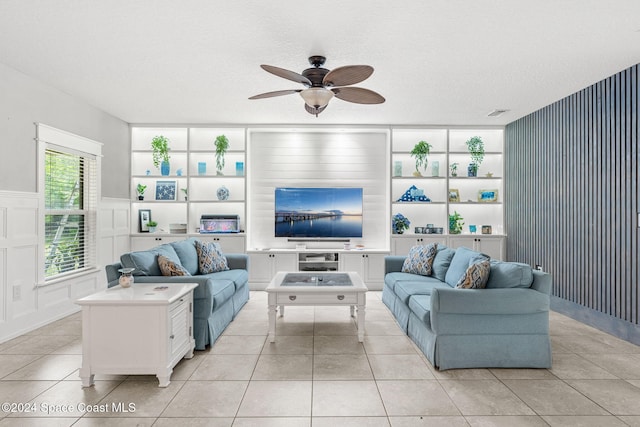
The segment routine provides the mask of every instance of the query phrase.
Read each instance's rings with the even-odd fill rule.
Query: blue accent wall
[[[505,202],[505,223],[507,235],[507,259],[540,266],[553,275],[552,308],[567,315],[632,342],[640,345],[640,275],[638,265],[640,256],[639,235],[639,137],[638,108],[640,68],[636,65],[507,125],[505,133]]]

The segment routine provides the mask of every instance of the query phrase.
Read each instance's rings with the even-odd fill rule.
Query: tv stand
[[[310,272],[317,271],[337,271],[339,266],[339,252],[300,252],[298,255],[298,270]]]

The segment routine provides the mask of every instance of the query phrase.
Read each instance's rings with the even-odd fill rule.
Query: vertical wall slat
[[[553,295],[592,310],[609,315],[637,326],[640,322],[640,285],[638,212],[640,208],[639,127],[638,122],[640,66],[636,65],[594,85],[507,125],[505,134],[506,152],[506,196],[507,257],[511,260],[541,265],[554,276]]]

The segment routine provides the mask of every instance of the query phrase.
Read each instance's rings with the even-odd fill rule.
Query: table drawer
[[[302,305],[309,304],[348,304],[357,305],[357,293],[304,293],[298,294],[293,292],[291,293],[278,293],[276,298],[277,304],[287,304],[291,305],[298,304]]]

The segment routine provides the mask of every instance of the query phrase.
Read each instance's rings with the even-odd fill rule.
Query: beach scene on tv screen
[[[362,188],[275,188],[275,237],[335,238],[343,238],[362,237]]]

